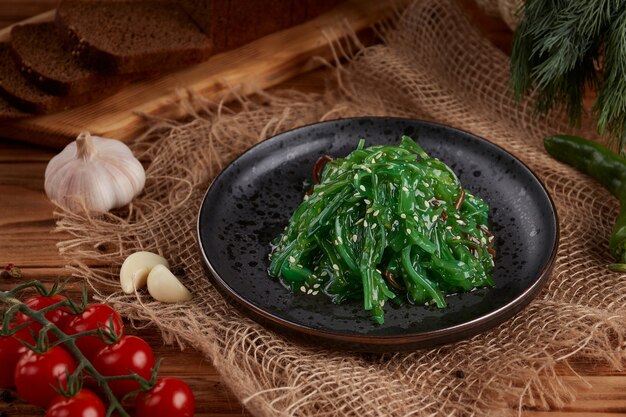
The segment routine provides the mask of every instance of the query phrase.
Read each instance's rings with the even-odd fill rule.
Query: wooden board
[[[327,13],[301,25],[269,35],[240,48],[217,55],[203,63],[156,78],[146,80],[130,85],[114,95],[92,103],[54,114],[39,116],[0,124],[0,136],[55,147],[62,147],[72,140],[83,130],[88,130],[93,134],[128,141],[137,135],[145,125],[140,113],[165,117],[183,117],[180,107],[174,104],[179,100],[182,88],[193,91],[213,100],[221,100],[231,89],[245,95],[280,83],[296,75],[314,69],[322,64],[315,57],[332,58],[331,44],[347,38],[350,34],[370,27],[377,22],[392,14],[397,5],[395,1],[365,0],[350,0]],[[28,21],[47,21],[54,18],[54,10],[32,18]],[[8,39],[10,27],[0,31],[0,41]]]

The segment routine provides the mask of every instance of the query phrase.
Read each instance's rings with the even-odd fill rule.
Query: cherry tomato
[[[56,346],[41,354],[36,353],[30,350],[21,356],[16,366],[14,377],[18,395],[24,400],[34,405],[41,407],[46,407],[57,394],[51,386],[59,387],[59,381],[65,389],[66,387],[66,370],[70,375],[75,371],[76,367],[75,361],[61,346]]]
[[[0,387],[7,388],[14,386],[14,376],[15,368],[20,356],[29,350],[13,336],[0,336]]]
[[[136,417],[190,417],[194,416],[195,410],[195,399],[192,391],[186,383],[176,378],[163,378],[158,380],[154,387],[149,390],[139,394],[135,402]]]
[[[117,312],[107,305],[103,304],[91,304],[84,311],[67,322],[63,330],[66,334],[71,335],[87,331],[99,329],[108,329],[111,317],[113,320],[113,326],[116,334],[123,334],[124,327],[121,317]],[[90,361],[98,350],[107,345],[97,336],[85,336],[77,339],[75,344]]]
[[[61,295],[45,296],[40,295],[31,297],[25,300],[24,304],[30,308],[37,311],[67,299],[66,297]],[[20,338],[29,343],[34,344],[34,340],[30,334],[29,328],[37,336],[43,326],[41,324],[33,322],[31,318],[20,312],[17,315],[17,323],[19,324],[27,322],[32,322],[32,324],[20,331]],[[45,314],[46,318],[58,327],[62,329],[67,322],[73,317],[67,307],[63,307],[52,310]],[[50,342],[56,340],[56,337],[49,333]]]
[[[98,396],[93,392],[87,389],[81,389],[76,395],[68,398],[58,394],[52,401],[48,407],[45,417],[105,417],[106,413],[105,406]]]
[[[114,344],[106,346],[100,349],[95,355],[92,362],[93,366],[103,375],[108,376],[115,376],[128,375],[134,372],[146,380],[150,380],[155,363],[153,352],[149,345],[141,338],[134,336],[123,336]],[[130,379],[122,379],[109,382],[109,386],[117,397],[121,398],[132,391],[138,390],[141,387],[137,381]]]

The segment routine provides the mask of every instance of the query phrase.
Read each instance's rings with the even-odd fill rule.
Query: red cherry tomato
[[[108,329],[111,317],[113,320],[113,326],[116,334],[123,334],[124,327],[121,317],[117,312],[107,305],[103,304],[93,304],[86,307],[83,313],[73,317],[65,326],[63,330],[66,334],[71,335],[92,330],[101,329]],[[107,345],[97,336],[85,336],[76,339],[76,345],[87,358],[91,360],[97,351]]]
[[[135,402],[136,417],[190,417],[194,416],[195,410],[195,399],[192,391],[186,383],[176,378],[164,378],[158,380],[154,387],[147,391],[139,394]]]
[[[66,370],[70,375],[75,371],[76,367],[74,359],[60,346],[56,346],[42,354],[38,354],[32,351],[27,352],[21,356],[16,366],[14,377],[18,395],[24,400],[34,405],[41,407],[46,407],[57,394],[51,386],[59,387],[59,381],[65,389],[66,387]]]
[[[135,373],[147,380],[150,380],[155,363],[153,352],[149,345],[141,338],[134,336],[123,336],[114,344],[106,346],[98,351],[95,355],[92,362],[93,366],[103,375],[108,376],[120,376]],[[117,397],[121,398],[130,392],[140,389],[140,385],[137,381],[130,379],[122,379],[109,382],[109,386]]]
[[[21,355],[29,350],[13,336],[0,336],[0,387],[9,388],[14,386],[14,374],[16,365]]]
[[[103,403],[97,395],[88,389],[81,389],[76,395],[68,398],[58,394],[51,402],[44,417],[106,417],[106,411]]]
[[[40,295],[31,297],[25,300],[24,304],[30,308],[37,311],[67,299],[66,297],[61,295],[45,296]],[[33,322],[31,318],[20,312],[17,315],[17,323],[19,324],[27,322],[32,322],[32,324],[20,331],[20,338],[29,343],[34,344],[34,340],[30,334],[29,328],[37,336],[39,332],[42,328],[41,324]],[[70,311],[67,307],[63,307],[52,310],[45,314],[46,318],[58,327],[62,329],[69,320],[73,317]],[[50,342],[56,340],[56,337],[49,333]]]

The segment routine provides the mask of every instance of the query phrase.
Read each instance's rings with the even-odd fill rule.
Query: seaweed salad
[[[325,294],[335,303],[360,299],[377,323],[383,324],[385,301],[408,302],[418,305],[434,304],[439,308],[446,308],[445,295],[495,285],[491,274],[494,264],[493,237],[488,228],[488,204],[463,188],[457,176],[444,162],[430,156],[411,138],[403,136],[399,146],[366,146],[362,138],[357,148],[344,158],[333,159],[327,156],[320,158],[313,169],[313,187],[293,214],[287,227],[272,243],[270,275],[278,278],[293,291],[314,295]]]

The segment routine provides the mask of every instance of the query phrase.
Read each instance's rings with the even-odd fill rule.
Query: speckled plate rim
[[[246,150],[228,164],[214,179],[203,196],[197,216],[196,229],[199,249],[209,278],[219,291],[251,318],[263,325],[269,324],[272,328],[282,329],[306,336],[316,336],[353,346],[364,346],[366,351],[373,351],[379,349],[368,349],[367,346],[379,346],[385,349],[402,350],[409,348],[430,347],[465,339],[491,329],[511,318],[527,306],[540,291],[548,280],[553,269],[560,242],[560,227],[558,215],[553,199],[541,179],[521,160],[503,148],[475,134],[446,125],[419,119],[378,116],[365,116],[330,120],[304,125],[278,134],[254,145]],[[259,307],[242,297],[224,281],[214,268],[203,245],[201,230],[201,215],[213,186],[238,160],[248,153],[280,140],[282,136],[298,130],[309,129],[315,126],[334,123],[339,121],[354,122],[361,120],[394,120],[421,124],[428,127],[444,129],[456,135],[469,136],[488,147],[492,147],[514,159],[537,183],[547,198],[550,205],[552,218],[555,229],[555,236],[550,255],[542,267],[535,281],[515,298],[506,304],[484,315],[460,324],[431,331],[406,333],[401,335],[360,335],[348,334],[338,331],[320,330],[279,317]]]

